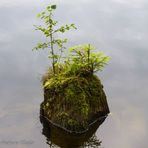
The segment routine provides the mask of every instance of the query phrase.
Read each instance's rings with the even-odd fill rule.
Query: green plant
[[[76,29],[75,25],[73,24],[67,25],[67,24],[63,26],[57,27],[58,22],[57,21],[53,19],[53,13],[55,10],[57,6],[55,5],[49,5],[49,6],[45,8],[47,9],[39,14],[38,15],[38,16],[42,21],[43,19],[44,25],[40,26],[35,26],[36,30],[38,30],[42,32],[47,39],[47,41],[45,42],[40,42],[32,49],[36,50],[48,48],[49,50],[49,54],[48,58],[51,59],[52,63],[52,68],[54,75],[56,72],[56,65],[60,60],[62,53],[65,48],[64,44],[67,42],[67,39],[56,38],[56,34],[59,33],[64,33],[72,29]],[[58,50],[56,49],[57,47],[58,49]]]
[[[82,45],[71,47],[69,50],[70,54],[69,54],[67,59],[65,61],[65,66],[68,72],[72,74],[76,74],[76,75],[81,72],[85,72],[93,74],[93,73],[103,69],[102,68],[108,63],[108,61],[111,59],[103,53],[105,52],[93,52],[94,48],[92,45],[88,44],[84,45]]]
[[[41,31],[47,39],[47,42],[38,43],[34,50],[45,49],[49,49],[49,55],[48,57],[51,61],[52,65],[42,79],[44,92],[44,100],[42,104],[41,102],[41,107],[48,119],[68,129],[75,131],[81,131],[87,128],[89,124],[95,116],[97,114],[101,112],[103,115],[109,113],[109,110],[106,99],[106,96],[103,90],[102,85],[100,80],[94,73],[102,69],[108,62],[110,58],[102,52],[98,52],[94,51],[94,47],[89,44],[77,46],[72,47],[68,50],[69,52],[62,62],[60,60],[62,56],[62,53],[66,48],[64,44],[68,41],[65,39],[57,38],[56,35],[60,33],[64,33],[72,28],[76,29],[75,25],[73,24],[57,27],[58,22],[53,19],[53,13],[56,9],[56,5],[49,5],[46,10],[37,15],[44,22],[44,26],[35,26],[36,30]]]

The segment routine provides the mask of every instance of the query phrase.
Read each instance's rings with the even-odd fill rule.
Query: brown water
[[[68,46],[90,42],[98,48],[113,58],[109,64],[103,71],[98,73],[104,85],[111,113],[95,133],[95,141],[101,141],[102,142],[100,147],[107,148],[147,148],[148,143],[147,139],[148,135],[147,129],[148,121],[148,108],[147,110],[148,102],[148,57],[148,43],[147,45],[148,31],[147,27],[148,21],[148,2],[145,0],[111,0],[107,1],[89,0],[84,1],[80,0],[71,1],[67,0],[56,0],[56,2],[60,4],[56,14],[57,19],[67,23],[72,22],[78,24],[78,30],[67,34],[71,42]],[[42,39],[40,32],[35,32],[32,26],[38,22],[35,18],[36,14],[41,11],[44,5],[47,1],[43,2],[39,0],[35,1],[25,0],[27,1],[11,0],[13,1],[6,0],[4,1],[0,0],[0,85],[0,148],[48,148],[50,143],[42,132],[43,132],[43,127],[39,119],[39,106],[43,99],[43,94],[40,80],[42,75],[45,71],[50,63],[46,57],[46,52],[32,52],[31,50],[36,43]]]

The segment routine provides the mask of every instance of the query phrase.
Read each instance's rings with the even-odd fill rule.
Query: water
[[[97,140],[102,141],[101,147],[108,148],[147,148],[148,143],[147,141],[148,131],[147,133],[148,112],[147,108],[148,104],[147,98],[148,78],[147,80],[148,70],[147,66],[148,64],[147,54],[148,56],[148,47],[147,43],[148,33],[147,24],[148,4],[146,0],[117,0],[101,1],[81,0],[69,1],[55,0],[60,5],[55,17],[63,23],[76,23],[78,27],[78,31],[71,32],[66,34],[70,39],[68,46],[77,44],[90,43],[94,44],[96,48],[103,51],[112,58],[111,62],[109,64],[103,71],[98,73],[104,85],[105,91],[106,92],[111,113],[95,134]],[[43,99],[43,93],[40,81],[42,75],[48,67],[49,63],[45,52],[32,52],[31,50],[36,43],[42,39],[41,34],[38,32],[34,31],[33,24],[39,23],[35,17],[38,12],[42,11],[43,6],[49,2],[47,1],[43,2],[38,0],[34,2],[28,0],[24,1],[14,0],[10,1],[6,0],[4,1],[0,0],[0,72],[0,147],[5,148],[33,148],[45,148],[49,147],[46,138],[42,133],[43,127],[39,119],[39,105]]]

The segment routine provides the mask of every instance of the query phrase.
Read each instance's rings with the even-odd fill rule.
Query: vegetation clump
[[[34,49],[36,50],[43,49],[49,49],[49,53],[48,57],[51,61],[51,65],[49,69],[45,75],[44,75],[42,80],[44,92],[44,100],[41,104],[41,109],[44,113],[44,116],[54,123],[55,123],[67,129],[76,131],[80,131],[87,128],[90,123],[98,117],[109,113],[109,109],[107,103],[106,97],[100,79],[94,74],[103,68],[105,64],[109,61],[109,57],[102,52],[93,52],[94,48],[93,46],[89,44],[71,47],[66,53],[67,57],[66,55],[61,62],[62,54],[66,48],[64,45],[67,41],[67,39],[63,39],[57,38],[57,33],[63,33],[71,29],[76,29],[75,25],[73,24],[57,27],[58,22],[53,19],[53,12],[56,8],[56,5],[49,5],[44,12],[37,15],[44,22],[44,26],[35,26],[37,30],[41,31],[46,37],[46,42],[38,43]]]
[[[109,58],[102,53],[95,53],[90,51],[93,49],[91,45],[84,45],[82,46],[77,46],[70,49],[70,52],[73,52],[73,54],[70,54],[63,64],[57,65],[56,69],[58,69],[54,75],[53,70],[50,69],[47,74],[43,77],[44,95],[45,100],[41,105],[41,107],[44,111],[45,115],[53,122],[58,124],[68,129],[77,131],[88,128],[89,123],[101,115],[106,115],[104,114],[110,113],[108,107],[105,94],[101,82],[98,77],[93,72],[100,70],[109,59]]]

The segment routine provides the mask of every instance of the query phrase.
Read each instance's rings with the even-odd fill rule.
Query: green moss
[[[48,78],[48,76],[44,77],[43,85],[44,87],[44,93],[45,99],[43,103],[41,104],[41,108],[43,109],[46,116],[48,118],[54,122],[68,129],[80,131],[79,130],[85,129],[88,125],[90,119],[92,121],[91,116],[101,112],[105,114],[109,112],[108,108],[105,94],[103,90],[102,85],[98,77],[95,75],[90,74],[82,70],[80,75],[67,75],[67,73],[61,73],[57,75],[55,75],[51,77],[51,73]]]

